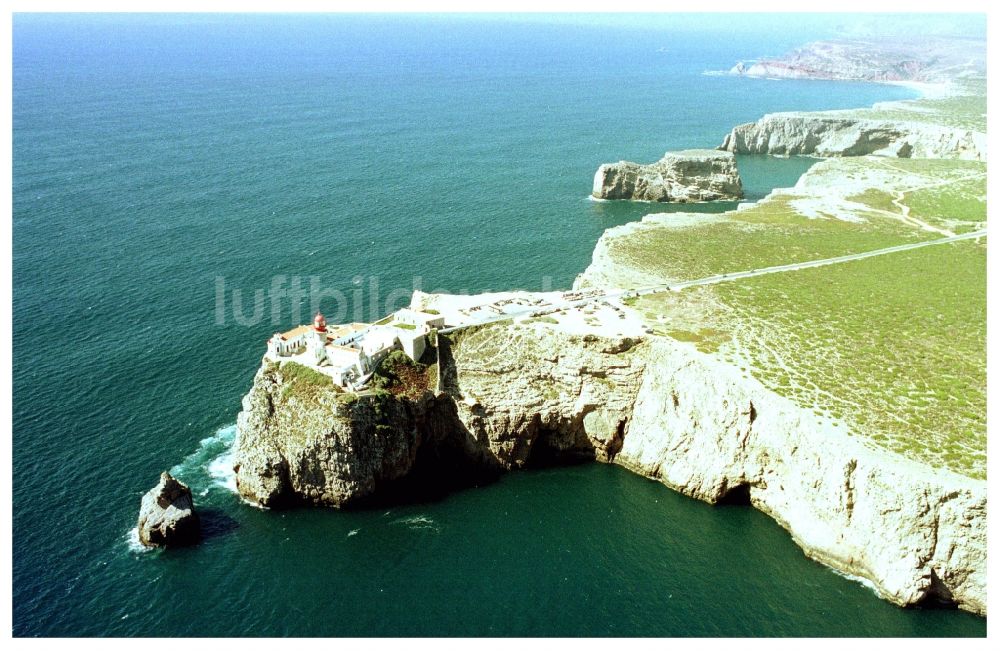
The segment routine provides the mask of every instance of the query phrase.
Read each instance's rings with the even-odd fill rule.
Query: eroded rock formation
[[[138,523],[138,533],[140,542],[147,546],[160,546],[167,547],[191,545],[197,542],[200,536],[200,520],[195,510],[190,488],[167,473],[163,472],[157,485],[144,495],[141,501]]]
[[[235,466],[238,491],[249,500],[268,507],[305,503],[339,507],[373,493],[381,486],[403,476],[410,470],[425,429],[416,427],[428,409],[428,401],[397,400],[389,394],[362,398],[340,392],[331,382],[327,387],[308,386],[283,373],[279,364],[268,362],[257,372],[252,389],[243,399],[243,409],[238,417],[238,433],[235,445]]]
[[[669,152],[659,161],[646,165],[625,161],[601,165],[595,174],[592,195],[601,199],[623,199],[662,202],[688,202],[722,200],[736,200],[743,197],[743,191],[734,156],[728,153],[710,150],[688,150],[677,152]]]

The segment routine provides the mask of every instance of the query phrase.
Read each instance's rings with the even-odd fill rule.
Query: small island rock
[[[601,165],[595,175],[592,193],[594,197],[601,199],[624,199],[663,202],[690,202],[739,199],[743,197],[743,188],[734,157],[730,152],[707,150],[689,150],[667,153],[660,161],[647,165],[626,161]]]
[[[200,536],[200,520],[194,509],[190,488],[173,477],[167,472],[163,472],[157,485],[142,497],[138,525],[139,540],[143,545],[168,547],[190,545],[196,543]]]

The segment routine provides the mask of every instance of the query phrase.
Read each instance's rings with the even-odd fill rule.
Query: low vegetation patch
[[[342,389],[336,385],[330,377],[313,369],[295,362],[288,361],[281,364],[279,370],[283,385],[281,394],[284,399],[294,396],[301,398],[315,400],[325,392],[342,393]]]
[[[854,117],[864,119],[927,123],[986,133],[986,79],[980,77],[959,78],[952,83],[956,92],[953,96],[934,99],[925,98],[896,103],[881,104],[877,109],[860,109],[817,114],[841,117]]]
[[[812,218],[799,214],[792,206],[792,196],[769,200],[751,209],[723,215],[714,220],[677,228],[652,227],[609,241],[611,256],[644,273],[663,278],[666,282],[701,278],[713,275],[839,256],[933,238],[939,235],[915,229],[891,217],[871,215],[860,221],[847,221],[831,218]]]
[[[878,446],[917,460],[976,478],[986,478],[985,269],[986,244],[984,239],[935,246],[823,267],[774,274],[639,298],[632,305],[654,332],[691,343],[820,416],[830,418]],[[780,194],[750,209],[675,227],[648,223],[625,237],[609,240],[608,249],[615,261],[641,272],[639,284],[654,276],[670,282],[860,252],[942,237],[919,223],[960,233],[983,227],[986,221],[985,164],[974,161],[865,158],[825,160],[790,194]]]
[[[426,365],[414,361],[402,351],[396,350],[389,353],[381,362],[369,383],[370,387],[376,392],[387,392],[397,396],[403,396],[413,399],[419,399],[428,389],[432,389],[431,376]]]
[[[693,331],[678,329],[668,329],[664,334],[678,341],[694,343],[697,350],[707,353],[712,353],[717,351],[721,345],[730,340],[730,335],[725,331],[712,328],[701,328],[697,331]]]
[[[899,213],[900,209],[893,203],[895,197],[891,194],[883,190],[877,189],[868,189],[861,193],[847,197],[848,200],[865,205],[873,209],[894,213]]]
[[[750,372],[774,390],[823,415],[848,422],[874,442],[895,452],[977,478],[985,478],[986,456],[985,246],[961,242],[787,274],[775,274],[712,287],[713,294],[729,307],[732,333],[748,362]]]
[[[911,209],[912,216],[930,224],[948,229],[956,233],[969,232],[984,227],[987,220],[986,201],[986,178],[984,169],[983,176],[974,179],[957,181],[944,186],[920,189],[907,193],[902,201]]]

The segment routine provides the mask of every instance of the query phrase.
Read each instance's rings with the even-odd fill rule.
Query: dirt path
[[[940,180],[921,174],[907,171],[894,166],[885,160],[876,158],[872,160],[883,167],[908,176],[918,176],[928,180],[929,182],[908,187],[896,192],[896,196],[891,203],[900,210],[900,218],[907,224],[930,232],[934,232],[949,237],[956,235],[953,231],[932,225],[910,215],[910,208],[903,203],[906,193],[943,186],[974,179],[985,178],[987,174],[978,172],[945,180]]]

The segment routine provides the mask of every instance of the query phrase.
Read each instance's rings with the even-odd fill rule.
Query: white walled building
[[[357,381],[372,373],[378,363],[392,350],[401,349],[415,361],[419,360],[426,348],[426,338],[430,330],[445,325],[443,316],[403,308],[393,314],[390,322],[383,325],[352,323],[328,328],[323,315],[317,312],[311,325],[303,325],[283,333],[277,333],[268,340],[267,356],[276,360],[293,357],[293,361],[311,366],[331,377],[341,387],[353,387]]]
[[[367,332],[362,342],[362,349],[370,357],[372,365],[378,362],[391,351],[399,347],[398,342],[398,332],[396,328],[386,325],[380,326],[372,326]]]
[[[424,327],[429,331],[430,329],[443,327],[445,322],[444,317],[438,314],[433,314],[428,312],[418,311],[407,308],[403,308],[394,313],[394,321],[411,325],[418,327]]]
[[[428,331],[424,330],[420,330],[408,331],[400,328],[398,337],[401,348],[409,357],[415,361],[419,361],[425,350]]]
[[[329,332],[329,341],[334,344],[345,346],[351,346],[363,338],[370,327],[370,324],[360,323],[355,322],[346,325],[338,326]]]
[[[328,373],[338,385],[343,386],[351,385],[359,378],[368,373],[371,366],[371,362],[363,350],[332,344],[328,344],[325,351],[326,357],[322,370]]]
[[[268,341],[268,353],[275,357],[281,357],[294,355],[304,352],[306,348],[308,335],[312,331],[312,327],[308,325],[303,325],[283,333],[275,333]]]

